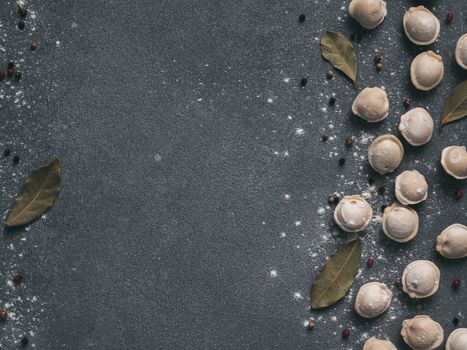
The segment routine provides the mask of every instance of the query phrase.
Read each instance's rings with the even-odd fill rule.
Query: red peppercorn
[[[5,73],[2,71],[0,71],[0,81],[2,81],[5,77]]]
[[[349,329],[345,328],[342,333],[342,337],[345,339],[349,337],[350,336],[350,332]]]
[[[409,108],[411,105],[412,101],[410,99],[406,98],[403,102],[403,104],[405,108]]]
[[[459,279],[454,279],[452,283],[452,287],[455,289],[457,289],[461,287],[461,280]]]
[[[455,192],[455,196],[456,200],[460,201],[463,197],[463,190],[461,189],[457,189]]]
[[[15,276],[14,274],[13,281],[17,284],[18,284],[22,282],[23,276],[20,274],[16,274]]]
[[[380,54],[376,54],[374,57],[374,63],[378,64],[379,63],[382,61],[382,56]]]
[[[374,259],[370,258],[368,258],[367,263],[366,263],[368,268],[374,267],[373,266],[375,262]]]
[[[8,312],[4,310],[0,311],[0,318],[2,319],[6,319],[8,316]]]
[[[446,17],[445,19],[446,23],[449,23],[447,24],[451,23],[454,17],[454,13],[452,11],[448,11],[447,15],[446,13]]]

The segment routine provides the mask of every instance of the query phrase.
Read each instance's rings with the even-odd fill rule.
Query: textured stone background
[[[414,106],[427,106],[437,123],[444,101],[453,87],[467,77],[455,64],[453,53],[456,39],[466,31],[467,3],[463,0],[428,1],[428,5],[441,20],[441,38],[431,47],[444,57],[446,73],[443,83],[431,93],[418,93],[410,84],[408,70],[412,58],[423,49],[409,43],[400,27],[404,11],[416,1],[388,0],[388,18],[374,31],[362,31],[347,14],[348,1],[292,1],[74,0],[31,0],[25,31],[15,29],[18,20],[14,1],[6,1],[0,14],[0,65],[15,59],[24,76],[21,82],[0,82],[0,144],[21,157],[19,165],[11,166],[11,158],[0,159],[1,207],[5,214],[28,173],[57,153],[62,159],[63,191],[51,212],[25,229],[4,232],[1,238],[0,301],[10,312],[10,319],[1,323],[0,347],[18,349],[17,343],[25,333],[37,349],[333,349],[360,349],[365,339],[373,335],[389,338],[405,350],[399,335],[401,321],[418,313],[428,313],[450,333],[455,315],[467,327],[467,261],[442,260],[434,251],[435,236],[453,222],[467,223],[465,200],[454,202],[453,190],[467,186],[446,176],[438,165],[441,149],[451,144],[466,144],[467,130],[465,120],[435,131],[432,142],[421,148],[406,147],[406,155],[400,169],[386,177],[378,176],[367,167],[366,155],[369,141],[380,134],[396,131],[404,98],[411,97]],[[375,210],[375,222],[364,236],[364,261],[371,256],[377,260],[373,269],[363,267],[349,296],[330,309],[310,313],[308,295],[311,280],[343,236],[331,221],[332,208],[327,207],[327,195],[336,192],[343,194],[366,193]],[[406,169],[418,169],[428,178],[430,189],[428,200],[417,207],[421,221],[420,234],[411,242],[401,246],[386,239],[379,228],[380,205],[392,203],[394,176]],[[354,43],[358,58],[358,82],[355,87],[340,74],[328,82],[323,74],[330,66],[320,58],[319,43],[323,28],[362,38]],[[435,296],[421,302],[412,302],[392,285],[408,262],[422,258],[432,259],[442,270],[441,288]],[[369,280],[385,281],[395,293],[391,310],[375,320],[364,321],[355,314],[352,303],[358,287]],[[351,115],[350,106],[358,91],[367,86],[385,86],[391,103],[389,119],[376,125],[365,124]],[[371,59],[377,51],[383,56],[384,70],[377,74]],[[19,270],[26,275],[21,286],[11,285],[11,275]],[[462,278],[465,286],[455,293],[449,285],[454,277]],[[318,326],[311,332],[303,329],[303,320],[314,317]],[[452,25],[446,25],[443,19],[449,9],[456,13]],[[350,150],[344,146],[345,137],[351,134],[357,139]],[[28,50],[31,39],[36,38],[40,47],[34,53]],[[344,341],[340,336],[343,327],[350,327],[351,337]],[[334,135],[327,144],[320,141],[323,131]],[[333,107],[327,106],[327,100],[334,93],[338,103]],[[383,184],[388,190],[384,196],[377,195],[376,189]],[[302,90],[298,85],[301,78],[308,77],[309,84]],[[308,15],[304,25],[297,22],[300,12]],[[337,166],[340,156],[348,159],[343,167]],[[368,185],[369,176],[376,181],[376,188]]]

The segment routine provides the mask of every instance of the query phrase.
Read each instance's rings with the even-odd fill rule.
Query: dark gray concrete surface
[[[454,328],[451,320],[456,316],[467,327],[467,260],[445,261],[434,252],[434,237],[453,222],[467,223],[465,200],[455,202],[453,192],[466,184],[449,178],[438,165],[441,149],[452,144],[467,144],[466,119],[436,131],[431,142],[418,150],[407,145],[403,165],[390,176],[380,177],[369,169],[366,159],[368,140],[381,134],[396,131],[404,97],[412,98],[414,106],[428,106],[437,124],[447,94],[467,76],[454,62],[453,51],[457,38],[466,31],[467,2],[463,1],[428,1],[428,5],[441,20],[441,38],[431,47],[444,57],[446,73],[443,83],[431,93],[418,93],[410,84],[408,70],[412,58],[424,49],[409,44],[400,27],[404,11],[416,1],[388,0],[388,18],[374,31],[363,31],[347,14],[348,1],[219,1],[31,0],[25,31],[15,29],[18,18],[13,0],[4,2],[0,15],[1,65],[15,59],[24,75],[20,82],[0,82],[0,145],[21,157],[19,165],[11,166],[11,158],[0,159],[1,209],[6,213],[29,171],[58,154],[62,161],[62,194],[47,216],[20,230],[5,230],[1,238],[0,300],[12,317],[1,324],[0,345],[7,350],[19,348],[18,342],[26,333],[33,348],[50,349],[360,349],[367,336],[387,337],[406,350],[399,335],[402,320],[424,312],[442,324],[447,336]],[[329,193],[367,193],[378,217],[380,206],[394,200],[393,178],[404,169],[419,169],[429,179],[429,200],[417,207],[421,221],[420,233],[412,242],[399,246],[384,238],[377,220],[362,237],[364,245],[362,269],[349,296],[335,306],[319,312],[309,312],[308,290],[315,275],[342,236],[331,220],[332,208],[326,207]],[[354,42],[358,58],[358,81],[355,87],[341,74],[328,82],[323,74],[330,66],[320,58],[319,43],[323,28],[362,38]],[[422,258],[432,259],[443,272],[438,294],[422,302],[412,302],[392,285],[408,262]],[[395,293],[391,310],[375,320],[364,321],[354,313],[352,303],[358,286],[372,279],[386,282]],[[385,86],[391,103],[390,118],[376,125],[367,125],[351,115],[350,106],[358,91],[367,86]],[[385,68],[377,74],[371,61],[376,51],[381,53]],[[367,182],[369,176],[388,189],[382,197]],[[12,273],[23,272],[25,281],[16,287],[10,283]],[[454,292],[449,285],[454,277],[463,278],[464,288]],[[314,317],[318,326],[311,332],[303,328],[303,320]],[[454,22],[447,26],[443,19],[448,9],[456,12]],[[343,143],[350,133],[357,138],[350,150]],[[340,336],[343,327],[350,327],[352,337],[343,341]],[[365,269],[364,263],[369,256],[377,260],[373,269]],[[39,47],[34,53],[28,50],[32,38],[37,39]],[[331,93],[338,99],[334,108],[326,105]],[[328,143],[320,141],[323,131],[334,135]],[[309,84],[301,90],[299,80],[307,76]],[[307,21],[299,25],[298,15],[305,12]],[[340,156],[348,159],[342,168],[337,165]]]

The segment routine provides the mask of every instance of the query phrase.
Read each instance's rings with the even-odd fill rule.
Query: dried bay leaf
[[[355,82],[356,80],[357,61],[355,52],[353,47],[349,40],[343,35],[341,33],[329,31],[325,31],[321,40],[321,52],[324,59],[330,61],[335,68],[340,70]]]
[[[52,162],[42,167],[35,169],[26,180],[22,188],[20,196],[16,198],[12,208],[9,213],[6,219],[6,225],[10,227],[24,225],[31,222],[39,217],[51,207],[57,198],[60,191],[60,161],[58,157],[54,155]]]
[[[324,308],[333,304],[345,296],[352,285],[359,268],[361,259],[361,242],[359,238],[338,248],[336,252],[330,256],[318,275],[315,279],[311,288],[310,296],[311,300],[311,308],[314,309]]]
[[[445,103],[441,119],[441,126],[453,121],[458,120],[466,116],[467,116],[467,80],[457,86],[448,98]]]

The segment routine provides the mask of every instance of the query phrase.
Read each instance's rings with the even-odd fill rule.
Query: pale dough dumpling
[[[401,243],[406,242],[412,239],[417,235],[419,227],[419,218],[417,212],[411,208],[394,202],[391,206],[385,208],[382,220],[382,225],[383,231],[388,238]]]
[[[451,146],[443,149],[441,157],[441,163],[445,171],[450,175],[457,179],[467,179],[467,151],[465,146]]]
[[[371,144],[368,151],[368,156],[369,162],[373,169],[381,175],[393,172],[399,165],[402,160],[404,153],[404,148],[398,138],[393,135],[388,134],[377,137]]]
[[[352,105],[352,112],[356,115],[365,120],[371,123],[378,122],[386,118],[388,115],[389,104],[386,92],[382,89],[377,87],[369,88],[367,87],[360,92],[355,99]]]
[[[378,26],[384,19],[387,14],[386,2],[381,0],[352,0],[349,5],[349,15],[359,22],[361,26],[367,29],[372,29]]]
[[[433,120],[431,116],[425,109],[420,107],[417,107],[412,109],[403,115],[401,117],[399,126],[399,130],[408,143],[414,146],[420,146],[425,144],[430,141],[433,132],[434,124]]]
[[[406,266],[402,278],[403,290],[412,298],[416,299],[429,297],[438,291],[440,276],[440,271],[436,265],[430,261],[426,260],[417,260]]]
[[[460,37],[456,45],[455,54],[456,61],[460,67],[461,67],[466,70],[467,70],[467,33]]]
[[[365,343],[363,347],[363,350],[398,350],[395,346],[391,341],[387,340],[381,340],[374,337],[370,337]]]
[[[438,55],[432,51],[427,51],[420,54],[413,59],[410,70],[411,80],[413,84],[418,90],[427,91],[431,90],[439,84],[442,80],[444,76],[444,67],[442,57]]]
[[[425,179],[425,177],[416,170],[410,171],[405,171],[396,177],[395,186],[395,193],[397,198],[400,203],[407,205],[416,204],[421,202],[427,199],[428,188],[428,184]]]
[[[337,206],[334,212],[334,218],[336,223],[346,232],[358,232],[364,230],[371,222],[373,214],[373,210],[367,201],[361,195],[354,195],[350,196],[344,196]]]
[[[377,316],[385,312],[388,308],[391,302],[392,296],[392,292],[388,288],[386,284],[382,283],[375,282],[371,282],[365,284],[361,286],[358,292],[355,302],[355,309],[357,313],[361,316],[365,318],[372,318]]]
[[[460,328],[453,331],[448,338],[447,342],[446,343],[446,350],[466,350],[467,348],[467,328]]]
[[[439,21],[428,9],[423,6],[419,6],[417,7],[411,7],[405,14],[403,20],[403,26],[408,39],[415,44],[420,45],[429,45],[433,43],[439,35],[440,27]]]
[[[437,238],[436,250],[443,256],[450,259],[457,259],[467,257],[467,226],[460,224],[453,224],[446,228],[441,233]]]
[[[442,344],[444,337],[444,332],[440,324],[434,321],[428,315],[418,315],[411,319],[404,320],[402,326],[401,334],[404,340],[412,349],[419,350],[432,350],[437,348]]]

